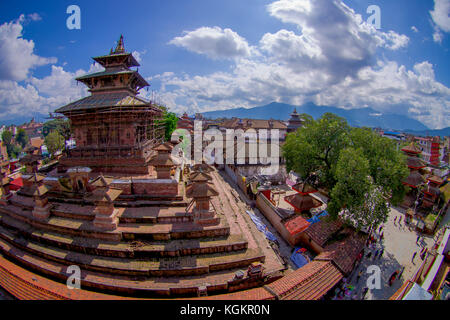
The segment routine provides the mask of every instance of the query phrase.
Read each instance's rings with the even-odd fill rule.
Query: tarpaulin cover
[[[313,217],[309,219],[306,220],[312,225],[313,224],[322,221],[319,219],[327,215],[328,215],[327,211],[324,211],[320,213],[321,214],[316,215]]]
[[[249,211],[246,211],[249,215],[259,231],[264,233],[267,239],[271,240],[272,241],[276,241],[277,239],[268,229],[266,225],[263,223],[261,219]]]
[[[290,258],[293,263],[294,263],[296,267],[300,268],[309,263],[308,259],[302,254],[302,249],[304,248],[296,247],[294,251]]]

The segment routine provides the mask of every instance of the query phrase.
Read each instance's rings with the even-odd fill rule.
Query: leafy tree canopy
[[[65,141],[64,137],[60,134],[58,130],[55,130],[51,132],[45,137],[45,144],[47,147],[49,152],[52,156],[58,151],[60,151],[64,149],[65,145]]]
[[[7,130],[6,130],[2,132],[2,140],[6,146],[10,145],[12,140],[12,132]]]
[[[23,128],[19,128],[21,129],[18,129],[15,139],[18,144],[23,148],[26,146],[29,141],[29,137],[28,136]]]
[[[344,209],[346,220],[358,228],[365,227],[372,225],[376,226],[387,218],[388,208],[386,202],[388,198],[393,204],[398,204],[403,198],[405,194],[405,188],[401,182],[409,173],[404,156],[397,146],[394,141],[380,136],[368,128],[351,128],[344,119],[333,114],[327,113],[317,120],[311,120],[296,132],[289,134],[283,147],[283,154],[286,160],[287,169],[296,171],[305,179],[315,175],[319,177],[320,184],[330,191],[329,213],[335,217]]]
[[[44,123],[43,128],[43,134],[45,138],[49,133],[50,133],[55,130],[58,131],[59,134],[63,136],[65,140],[69,140],[71,135],[70,128],[70,122],[69,120],[61,119],[53,119],[55,120],[48,121]]]

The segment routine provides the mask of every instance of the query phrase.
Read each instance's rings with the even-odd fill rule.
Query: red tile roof
[[[295,235],[302,232],[307,229],[310,225],[310,224],[307,220],[300,216],[297,216],[292,219],[286,222],[284,225],[291,235]]]
[[[313,224],[306,230],[306,234],[315,242],[322,247],[326,243],[330,236],[341,228],[343,224],[341,220],[327,221],[324,220]]]
[[[342,273],[346,275],[352,271],[354,264],[358,257],[361,252],[365,246],[366,238],[368,236],[359,235],[352,230],[347,230],[343,231],[350,234],[348,237],[341,241],[332,243],[325,248],[325,251],[318,255],[314,260],[327,261],[333,261],[335,265],[339,268]]]
[[[316,300],[321,298],[341,280],[343,276],[335,266],[329,261],[316,261],[314,260],[301,268],[266,286],[270,291],[277,295],[278,298],[284,300]]]

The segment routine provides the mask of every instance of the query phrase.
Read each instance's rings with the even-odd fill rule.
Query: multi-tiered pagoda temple
[[[133,174],[148,174],[149,160],[154,154],[151,149],[162,141],[164,129],[160,121],[162,110],[151,103],[138,96],[139,90],[149,85],[139,72],[131,69],[140,65],[131,53],[125,51],[123,37],[121,36],[116,48],[107,55],[92,58],[106,69],[104,71],[83,76],[75,79],[88,87],[91,95],[55,110],[70,119],[73,137],[76,142],[76,148],[69,151],[67,155],[60,162],[62,167],[71,167],[78,166],[89,167],[95,172],[119,172]]]

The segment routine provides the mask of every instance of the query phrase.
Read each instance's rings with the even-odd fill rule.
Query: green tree
[[[392,140],[382,137],[369,128],[352,128],[351,133],[351,139],[353,147],[362,149],[365,157],[369,161],[370,171],[370,175],[373,179],[375,184],[383,187],[384,191],[394,205],[398,205],[403,199],[406,193],[406,190],[402,182],[409,174],[409,169],[405,166],[406,156],[398,150],[396,142]]]
[[[288,171],[293,170],[305,178],[314,173],[318,175],[321,181],[327,188],[331,189],[336,182],[334,176],[335,164],[336,164],[341,150],[349,144],[349,136],[350,128],[345,119],[330,113],[326,113],[321,118],[316,121],[310,119],[306,125],[295,132],[287,135],[286,141],[283,147],[282,152],[285,159]]]
[[[56,130],[55,130],[51,132],[45,137],[45,145],[46,145],[51,156],[52,156],[58,151],[60,151],[64,149],[65,145],[65,140],[63,136]]]
[[[165,130],[165,139],[166,141],[170,141],[172,134],[176,128],[177,126],[178,118],[175,113],[170,112],[166,112],[164,116]]]
[[[12,135],[11,131],[7,130],[6,130],[2,132],[2,140],[6,146],[10,145],[12,140]]]
[[[22,151],[22,149],[19,145],[13,144],[9,144],[8,146],[7,144],[7,148],[8,156],[11,160],[12,159],[18,158]]]
[[[59,134],[63,136],[65,140],[69,140],[71,135],[70,126],[70,121],[65,119],[53,119],[55,120],[48,121],[44,123],[43,128],[43,134],[45,138],[51,132],[56,130]]]
[[[288,134],[282,150],[286,161],[287,169],[296,171],[305,179],[315,174],[319,177],[320,184],[330,190],[330,200],[328,204],[330,215],[335,217],[344,209],[346,219],[358,228],[377,225],[386,219],[388,213],[387,200],[391,201],[395,206],[404,198],[405,188],[401,182],[407,177],[409,173],[404,155],[398,150],[394,142],[389,139],[381,137],[368,128],[350,128],[345,120],[332,114],[326,114],[317,120],[312,120],[305,126],[294,133]]]
[[[359,229],[364,227],[377,226],[381,223],[386,221],[389,212],[382,187],[376,185],[370,175],[370,161],[366,158],[362,149],[355,149],[350,147],[342,150],[336,168],[336,178],[337,182],[333,188],[330,196],[331,200],[328,204],[328,211],[332,217],[337,217],[341,209],[345,209],[342,218]]]
[[[29,137],[28,136],[23,128],[19,128],[21,129],[18,129],[15,139],[18,144],[23,148],[26,146],[29,141]]]

